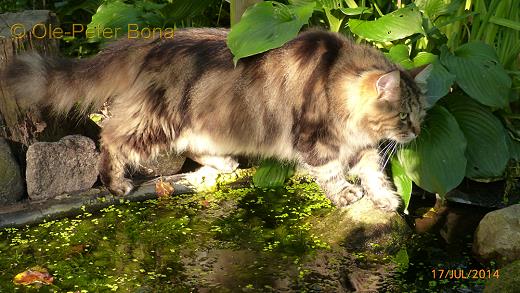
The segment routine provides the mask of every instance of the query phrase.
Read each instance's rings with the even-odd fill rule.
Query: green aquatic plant
[[[148,200],[142,203],[125,202],[107,207],[97,213],[84,212],[76,217],[44,222],[38,225],[19,228],[8,228],[0,230],[0,284],[1,291],[11,292],[16,288],[28,291],[46,290],[71,291],[131,291],[139,289],[154,290],[188,290],[197,283],[192,274],[195,265],[187,264],[193,253],[204,250],[254,251],[258,259],[257,267],[267,266],[263,261],[278,259],[280,266],[290,264],[320,249],[328,249],[327,241],[312,233],[309,219],[327,214],[332,208],[330,201],[323,196],[316,184],[309,182],[300,182],[293,179],[286,187],[274,189],[256,189],[251,187],[235,189],[222,187],[218,191],[181,195],[170,199]],[[55,280],[53,284],[40,288],[23,287],[15,285],[12,280],[15,275],[37,265],[46,268]],[[255,276],[243,272],[245,280],[255,280]],[[252,284],[256,287],[261,283],[257,281]]]

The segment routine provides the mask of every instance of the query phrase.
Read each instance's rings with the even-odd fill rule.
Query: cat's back
[[[349,37],[337,33],[315,29],[311,29],[299,34],[296,38],[289,42],[284,46],[296,60],[308,62],[318,57],[327,65],[331,67],[338,67],[356,74],[364,71],[378,69],[385,71],[396,68],[380,51],[373,47],[365,44],[359,44]]]

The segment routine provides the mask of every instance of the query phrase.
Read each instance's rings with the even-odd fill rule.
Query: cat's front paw
[[[363,197],[363,189],[361,186],[355,185],[350,185],[348,186],[347,186],[339,192],[332,194],[328,194],[327,192],[327,196],[332,202],[332,203],[338,207],[344,207],[349,205],[359,200]]]
[[[232,173],[238,168],[239,164],[238,162],[231,157],[223,157],[221,161],[215,167],[219,172],[224,173]]]
[[[134,187],[131,180],[126,178],[121,178],[123,179],[119,179],[113,180],[106,186],[112,194],[116,195],[117,196],[121,196],[129,194],[133,189]]]
[[[380,190],[369,192],[370,198],[375,205],[382,210],[390,212],[396,212],[402,204],[402,200],[398,193],[392,190],[388,189],[378,189]]]

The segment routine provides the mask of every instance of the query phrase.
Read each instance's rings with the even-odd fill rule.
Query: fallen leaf
[[[205,199],[200,201],[200,205],[201,205],[206,208],[208,208],[210,204],[211,203],[207,200]]]
[[[31,285],[49,285],[53,283],[53,276],[48,273],[47,269],[42,267],[36,266],[16,275],[13,280],[14,283],[18,285],[26,285],[24,286]]]
[[[174,191],[174,187],[168,182],[164,181],[161,179],[158,181],[157,182],[155,188],[156,193],[159,198],[167,198],[172,195],[172,194]]]
[[[84,244],[77,244],[79,245],[75,245],[71,247],[70,248],[70,253],[74,254],[75,253],[83,253],[86,247]]]

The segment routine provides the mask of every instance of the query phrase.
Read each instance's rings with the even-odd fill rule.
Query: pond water
[[[312,182],[292,181],[283,188],[264,190],[249,188],[224,188],[220,191],[184,195],[136,203],[125,202],[106,208],[95,214],[85,212],[73,218],[49,221],[22,228],[0,229],[0,292],[251,292],[308,292],[353,291],[356,287],[354,269],[362,269],[365,273],[361,281],[373,280],[372,289],[384,292],[477,292],[483,288],[483,280],[441,279],[432,276],[432,269],[475,269],[483,266],[471,259],[468,244],[471,240],[464,241],[456,256],[448,250],[445,242],[434,234],[414,234],[407,240],[388,250],[377,249],[378,242],[370,245],[375,249],[367,252],[349,249],[348,239],[337,240],[334,236],[339,213]],[[40,286],[17,285],[13,281],[14,276],[36,266],[45,267],[53,277],[53,284]],[[368,269],[378,265],[392,268],[392,272]]]

